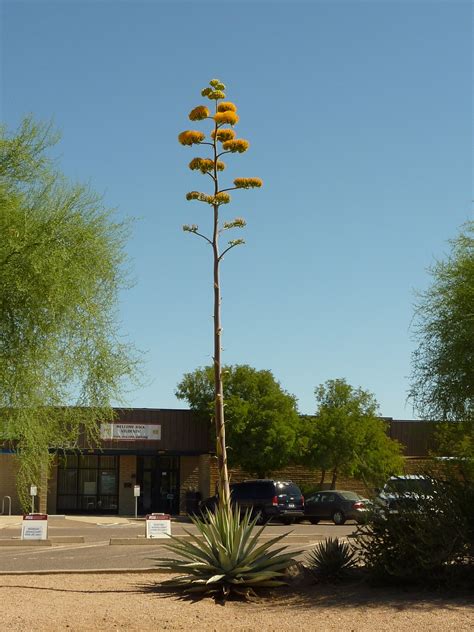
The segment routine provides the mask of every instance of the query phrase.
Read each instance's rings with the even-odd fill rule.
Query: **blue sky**
[[[249,153],[228,157],[227,177],[260,176],[265,182],[262,190],[235,192],[227,215],[247,218],[246,245],[228,254],[222,272],[223,297],[224,361],[271,369],[284,388],[296,396],[302,413],[315,411],[314,386],[338,376],[375,393],[382,414],[399,418],[417,417],[406,403],[411,354],[416,344],[410,327],[416,290],[429,286],[428,266],[448,252],[447,242],[472,213],[472,143],[472,11],[470,2],[271,2],[139,2],[23,2],[1,2],[1,120],[12,130],[27,112],[42,120],[53,120],[64,136],[55,151],[60,167],[70,179],[89,182],[120,215],[137,217],[128,247],[136,286],[121,295],[120,316],[123,333],[145,353],[145,385],[127,395],[130,406],[171,408],[186,406],[173,395],[182,374],[212,361],[212,296],[210,251],[201,240],[180,231],[184,222],[206,226],[205,205],[185,201],[186,191],[203,188],[207,180],[186,168],[189,160],[200,152],[177,144],[178,132],[207,125],[188,122],[188,111],[204,101],[199,92],[215,76],[228,85],[227,97],[239,106],[238,135],[251,141]]]

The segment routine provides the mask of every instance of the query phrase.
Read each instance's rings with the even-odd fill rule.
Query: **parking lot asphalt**
[[[5,517],[0,515],[0,574],[20,572],[27,573],[41,572],[119,570],[123,571],[152,569],[156,568],[158,559],[167,557],[171,554],[163,546],[163,540],[148,541],[145,545],[145,520],[119,517],[77,516],[50,516],[48,520],[48,536],[53,542],[52,546],[24,547],[20,541],[22,516]],[[290,552],[302,551],[298,557],[304,556],[305,552],[327,537],[346,538],[355,531],[356,526],[353,522],[339,527],[328,522],[315,525],[303,523],[289,526],[278,524],[267,525],[262,534],[262,541],[283,533],[290,533],[284,541]],[[184,519],[172,520],[172,535],[185,536],[186,530],[196,534],[196,527]],[[59,542],[66,536],[81,536],[84,543]],[[19,546],[1,546],[1,540],[8,540],[10,545],[16,540]],[[109,542],[120,540],[132,543],[115,546]]]

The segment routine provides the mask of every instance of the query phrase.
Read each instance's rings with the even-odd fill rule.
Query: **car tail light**
[[[274,506],[278,506],[278,497],[276,496],[274,496],[272,500],[272,505]]]
[[[365,504],[363,502],[357,501],[359,502],[355,502],[353,506],[354,509],[363,509],[365,508]]]

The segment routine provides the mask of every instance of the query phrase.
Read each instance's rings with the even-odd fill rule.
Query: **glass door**
[[[179,457],[159,456],[137,456],[137,482],[140,486],[141,492],[138,503],[138,510],[141,515],[152,513],[179,514]]]

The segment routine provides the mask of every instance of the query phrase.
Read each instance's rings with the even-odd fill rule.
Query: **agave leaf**
[[[218,575],[214,575],[207,580],[206,583],[206,584],[215,583],[221,581],[225,576],[225,574],[216,574]]]

